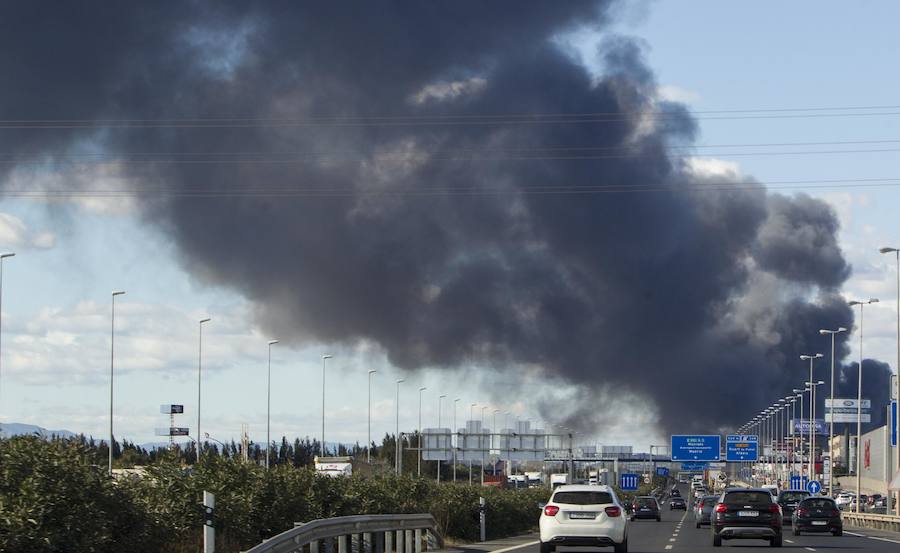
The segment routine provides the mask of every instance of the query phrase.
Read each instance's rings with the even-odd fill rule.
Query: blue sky
[[[207,315],[214,319],[204,330],[204,429],[221,440],[238,437],[241,423],[249,423],[252,439],[264,439],[266,340],[279,337],[262,335],[253,324],[253,305],[227,289],[210,288],[190,278],[190,260],[181,259],[159,233],[143,224],[129,199],[79,201],[64,205],[9,198],[0,200],[0,248],[18,253],[4,267],[2,392],[0,419],[106,435],[108,400],[109,293],[116,288],[128,291],[117,303],[117,434],[139,441],[154,441],[153,429],[167,422],[157,411],[161,403],[185,403],[187,413],[179,423],[194,427],[196,414],[197,321]],[[899,105],[900,75],[897,70],[899,3],[890,1],[813,2],[662,0],[628,3],[615,30],[641,38],[664,97],[686,102],[694,111]],[[273,435],[319,435],[320,418],[321,354],[335,353],[327,384],[329,396],[327,440],[365,441],[366,370],[377,369],[373,394],[373,437],[394,429],[394,379],[406,376],[390,367],[376,347],[364,344],[348,350],[325,344],[312,344],[298,351],[276,346],[273,355]],[[867,311],[867,354],[893,363],[896,353],[893,260],[877,253],[881,245],[900,245],[900,222],[895,214],[900,188],[844,188],[806,191],[831,203],[842,222],[841,243],[855,271],[845,290],[847,297],[880,297],[883,303]],[[701,119],[698,145],[900,140],[900,115],[787,119]],[[717,156],[715,164],[764,181],[879,178],[897,177],[897,151],[842,154]],[[406,379],[400,426],[415,427],[419,405],[414,391],[424,385],[424,426],[437,424],[438,394],[444,394],[444,425],[457,397],[460,422],[472,403],[524,418],[535,414],[520,397],[502,401],[486,396],[479,384],[477,366],[456,374],[422,372]],[[642,445],[661,442],[652,429],[652,410],[606,430],[602,442]],[[900,143],[796,148],[810,150],[900,148]],[[785,152],[786,146],[757,146],[734,150],[711,148],[710,152]],[[597,38],[578,33],[576,46],[588,57]],[[524,374],[537,388],[546,384],[534,375]]]

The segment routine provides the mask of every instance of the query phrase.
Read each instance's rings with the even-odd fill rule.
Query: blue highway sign
[[[656,474],[659,476],[668,476],[669,474],[669,468],[665,467],[657,467],[656,470]]]
[[[808,482],[808,477],[796,475],[790,477],[790,490],[802,490],[806,489]]]
[[[640,478],[640,474],[634,474],[626,473],[621,475],[621,481],[620,486],[623,491],[634,491],[638,489]]]
[[[717,435],[671,435],[671,461],[719,461],[721,456],[721,436]]]
[[[705,462],[681,462],[681,472],[700,472],[704,471],[708,468],[708,464]]]
[[[754,435],[726,435],[726,461],[734,462],[747,461],[757,461],[759,453],[758,446],[758,436]]]
[[[812,495],[817,495],[821,492],[822,488],[821,484],[818,481],[814,480],[808,482],[806,486],[806,490]]]

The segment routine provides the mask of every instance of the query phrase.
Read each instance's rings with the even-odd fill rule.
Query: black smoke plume
[[[852,314],[837,293],[850,270],[836,242],[837,218],[825,203],[809,197],[773,195],[743,179],[702,174],[670,149],[693,142],[698,127],[684,106],[659,100],[656,82],[637,42],[607,31],[614,10],[608,2],[581,1],[395,2],[154,2],[136,3],[9,2],[0,6],[1,119],[29,121],[0,128],[6,194],[45,188],[46,174],[63,174],[64,194],[96,193],[96,172],[122,179],[121,189],[138,198],[144,219],[172,237],[186,269],[206,283],[231,287],[257,304],[259,324],[292,341],[373,342],[400,368],[491,366],[499,373],[525,365],[584,390],[607,390],[658,413],[661,427],[685,432],[734,425],[804,377],[797,355],[823,346],[817,328],[852,325]],[[564,46],[566,32],[587,28],[606,36],[591,63],[596,75]],[[570,411],[551,413],[602,434],[603,409],[588,392]]]

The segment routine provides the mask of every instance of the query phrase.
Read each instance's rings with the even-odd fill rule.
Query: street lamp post
[[[110,378],[110,406],[109,425],[110,429],[109,434],[110,435],[108,457],[108,474],[112,477],[113,451],[114,438],[113,425],[114,386],[114,358],[115,302],[116,296],[125,295],[125,291],[113,291],[111,294],[111,335]]]
[[[326,397],[325,393],[326,377],[326,360],[330,359],[334,356],[330,354],[324,354],[322,357],[322,398],[321,433],[322,450],[323,456],[326,454],[325,429],[325,413]]]
[[[418,447],[417,458],[417,476],[421,476],[422,448],[422,392],[428,389],[426,387],[419,387],[419,403],[418,426],[418,436],[417,443]]]
[[[815,445],[814,430],[815,430],[813,417],[814,409],[814,398],[815,390],[812,386],[811,399],[810,420],[810,424],[808,432],[810,442],[809,446],[810,480],[814,479],[815,468],[814,467],[814,455]],[[813,361],[824,356],[820,353],[816,353],[811,355],[801,355],[800,360],[809,360],[809,383],[813,382]]]
[[[266,470],[269,470],[270,460],[271,441],[270,434],[270,424],[271,402],[271,353],[272,345],[277,344],[279,340],[271,340],[267,342],[268,351],[267,378],[267,430],[266,437],[267,435],[266,452]]]
[[[897,294],[896,298],[897,306],[897,363],[895,367],[897,372],[897,385],[898,389],[893,389],[889,390],[889,398],[894,397],[895,392],[900,392],[900,249],[892,247],[883,247],[879,250],[881,254],[891,253],[895,253],[897,276]],[[897,515],[900,515],[900,491],[896,494],[896,501]],[[900,470],[900,455],[898,455],[898,464],[897,469]],[[893,470],[888,471],[889,478]],[[900,401],[900,395],[898,395],[898,401]],[[886,501],[889,505],[890,500]]]
[[[400,473],[400,439],[401,439],[399,431],[399,411],[400,389],[400,385],[405,379],[398,379],[396,382],[396,412],[395,457],[395,471],[398,476]]]
[[[472,484],[473,476],[472,474],[473,466],[472,456],[468,454],[469,458],[469,484]],[[470,406],[470,416],[469,420],[472,422],[474,427],[474,419],[473,410],[477,405],[477,403],[472,403]],[[468,424],[467,429],[468,431]]]
[[[440,394],[438,398],[438,422],[437,427],[439,434],[441,431],[441,420],[442,402],[443,398],[448,397],[444,394]],[[436,480],[439,484],[440,481],[441,471],[441,461],[439,457],[437,461]],[[451,446],[452,444],[452,438],[451,440]]]
[[[858,376],[857,427],[856,458],[856,488],[857,498],[861,493],[861,423],[862,382],[863,360],[863,318],[864,306],[878,302],[878,298],[871,298],[865,301],[859,300],[853,300],[847,303],[851,307],[859,305],[860,309],[859,332],[860,336]],[[860,513],[860,501],[857,501],[856,511]]]
[[[372,445],[371,432],[371,415],[372,393],[372,377],[378,371],[374,370],[368,370],[368,411],[367,420],[368,432],[367,434],[368,438],[366,450],[367,452],[367,464],[371,464],[371,449]]]
[[[817,475],[815,465],[815,438],[817,429],[815,424],[816,420],[816,388],[826,383],[820,379],[819,381],[806,383],[811,387],[811,406],[810,410],[811,420],[811,434],[813,441],[813,446],[811,450],[812,454],[811,461],[811,479],[816,479]]]
[[[800,428],[797,434],[799,436],[798,451],[800,455],[799,471],[799,475],[802,476],[804,467],[803,458],[803,441],[802,422],[804,418],[804,395],[808,390],[807,386],[802,389],[793,389],[793,392],[797,394],[797,396],[800,400],[800,414],[798,419],[800,422]]]
[[[831,369],[830,392],[830,398],[832,405],[832,410],[829,428],[829,462],[830,466],[829,481],[829,495],[833,497],[833,475],[832,477],[834,463],[833,452],[834,408],[834,379],[835,357],[835,335],[847,331],[845,327],[840,327],[836,330],[822,329],[818,330],[821,335],[830,335],[831,339]]]
[[[202,334],[203,324],[211,321],[211,318],[204,318],[199,321],[198,361],[198,394],[197,417],[198,424],[197,425],[197,462],[199,462],[202,450],[201,431],[201,388],[202,366]]]
[[[457,405],[461,398],[455,398],[453,404],[453,432],[451,435],[451,445],[453,452],[453,481],[456,482],[457,476],[456,477],[457,463],[458,435],[457,438],[457,443],[455,444],[453,443],[452,436],[457,434],[458,430],[456,421]]]
[[[17,254],[10,252],[6,253],[0,254],[0,337],[2,337],[2,286],[3,264],[4,259],[12,257]],[[2,359],[2,348],[0,348],[0,359]],[[0,387],[0,391],[2,391],[2,387]],[[2,405],[1,401],[0,405]]]

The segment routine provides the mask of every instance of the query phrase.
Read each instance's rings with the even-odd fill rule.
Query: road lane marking
[[[674,538],[670,538],[669,540],[670,542],[674,542],[677,540]]]
[[[795,543],[791,540],[787,539],[783,540],[787,543]]]
[[[671,545],[666,545],[664,549],[667,550],[671,550],[673,546]]]
[[[517,545],[499,549],[490,551],[489,553],[503,553],[514,550],[535,545],[540,543],[540,540],[532,541]]]
[[[803,548],[809,551],[816,551],[816,549],[809,547],[807,547]]]
[[[844,533],[855,536],[860,537],[867,537],[863,534],[861,534],[853,532],[847,531],[845,529]]]
[[[872,536],[865,536],[870,539],[900,544],[900,541],[887,538]]]

